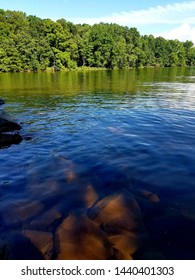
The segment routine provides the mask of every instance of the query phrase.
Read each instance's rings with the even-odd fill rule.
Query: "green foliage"
[[[45,70],[50,67],[57,71],[65,69],[74,69],[78,67],[97,67],[113,69],[119,69],[131,67],[140,67],[161,66],[165,67],[176,66],[195,65],[195,47],[191,41],[181,42],[177,40],[167,40],[161,37],[147,36],[141,36],[137,29],[120,26],[116,24],[109,24],[101,23],[91,26],[87,24],[74,24],[63,19],[60,19],[55,22],[50,19],[42,19],[31,15],[27,17],[25,13],[0,9],[0,72],[17,71],[30,71]]]

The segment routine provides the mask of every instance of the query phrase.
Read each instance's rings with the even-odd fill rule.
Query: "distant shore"
[[[112,68],[101,67],[97,67],[81,66],[83,67],[70,68],[72,69],[65,68],[58,70],[56,70],[52,67],[47,67],[47,69],[43,70],[29,70],[31,69],[26,70],[14,71],[10,71],[4,72],[6,71],[0,71],[0,74],[5,73],[44,73],[49,73],[72,72],[97,71],[111,71],[122,70],[145,69],[150,69],[157,68],[155,69],[166,68],[184,68],[182,67],[188,68],[195,67],[193,66],[171,66],[167,67],[163,66],[146,66],[134,67],[116,68],[110,69]]]

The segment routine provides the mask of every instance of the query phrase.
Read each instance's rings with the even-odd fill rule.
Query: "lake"
[[[160,68],[150,69],[125,70],[51,73],[0,73],[0,97],[7,101],[0,109],[11,115],[22,127],[22,134],[25,139],[19,144],[0,150],[0,259],[7,259],[195,259],[195,68]]]

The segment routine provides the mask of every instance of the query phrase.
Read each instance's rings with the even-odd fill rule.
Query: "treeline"
[[[120,26],[116,24],[109,24],[101,23],[91,26],[87,24],[74,24],[63,19],[58,20],[55,22],[49,19],[42,19],[35,16],[28,16],[22,12],[5,10],[0,9],[0,72],[7,72],[9,71],[46,70],[49,66],[56,70],[69,69],[75,69],[78,67],[97,67],[114,69],[115,68],[120,68],[154,66],[161,66],[165,67],[176,66],[190,66],[195,65],[195,47],[191,41],[181,42],[177,40],[167,40],[161,37],[154,38],[154,36],[150,35],[141,36],[137,29]]]

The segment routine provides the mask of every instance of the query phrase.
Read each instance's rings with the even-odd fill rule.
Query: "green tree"
[[[138,30],[134,27],[130,28],[114,24],[99,23],[92,26],[85,24],[74,24],[64,19],[60,19],[55,22],[50,19],[43,19],[17,11],[4,10],[0,9],[0,71],[8,71],[45,70],[49,67],[52,67],[56,70],[69,69],[74,69],[78,66],[100,67],[104,67],[112,69],[116,68],[158,66],[166,66],[164,67],[176,66],[195,65],[195,47],[191,41],[187,41],[183,43],[177,40],[167,40],[161,37],[154,38],[152,35],[146,36],[141,36]]]

